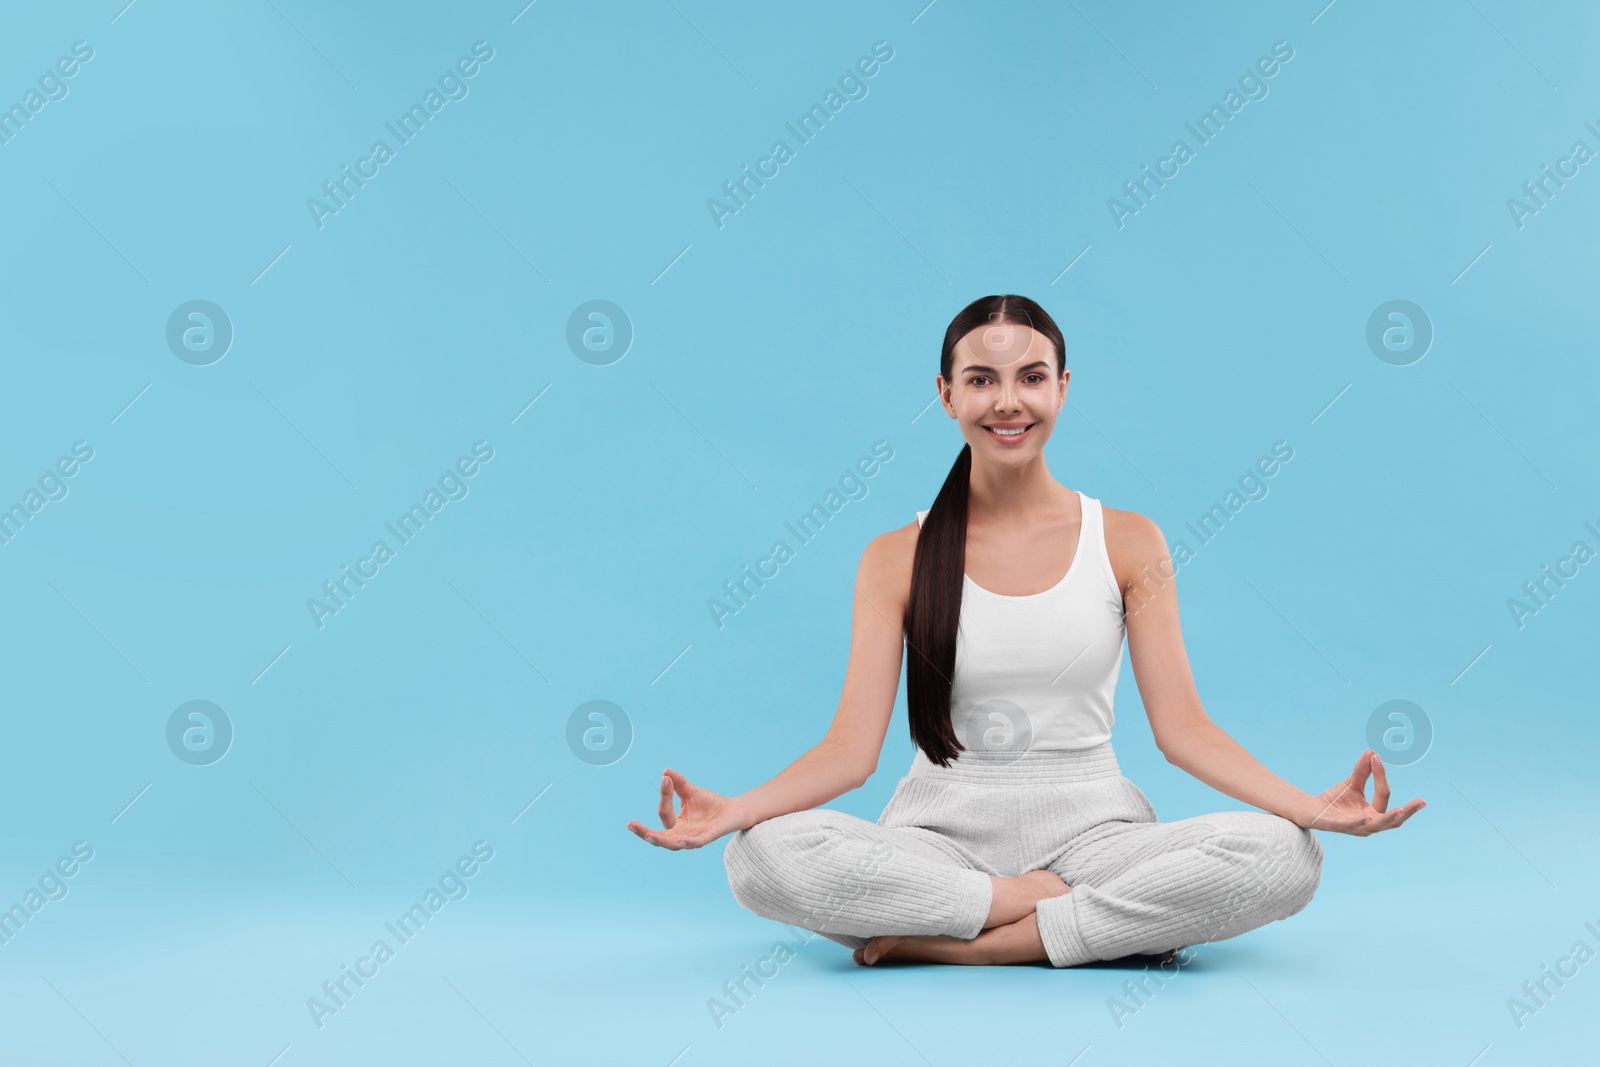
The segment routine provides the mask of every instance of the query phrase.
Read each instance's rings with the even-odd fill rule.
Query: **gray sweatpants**
[[[1014,753],[967,751],[947,769],[930,762],[920,750],[876,823],[830,809],[810,809],[769,819],[731,835],[723,855],[735,901],[758,915],[816,932],[852,949],[878,934],[947,935],[968,940],[981,933],[992,899],[991,878],[1047,868],[1071,886],[1071,893],[1039,901],[1035,917],[1050,963],[1059,967],[1174,949],[1227,938],[1297,913],[1309,902],[1319,882],[1323,849],[1315,834],[1273,813],[1240,809],[1160,823],[1147,796],[1121,772],[1110,742],[1085,749]]]

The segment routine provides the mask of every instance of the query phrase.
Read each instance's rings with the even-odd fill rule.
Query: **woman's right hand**
[[[679,773],[668,768],[662,777],[659,813],[664,829],[654,831],[635,820],[627,822],[627,827],[638,836],[657,846],[674,850],[698,848],[728,833],[750,826],[738,801],[694,785]],[[674,812],[673,789],[682,801],[681,810]]]
[[[1335,831],[1363,837],[1403,825],[1415,812],[1425,807],[1425,801],[1417,798],[1397,808],[1389,809],[1390,791],[1384,765],[1375,750],[1367,749],[1358,757],[1351,775],[1319,795],[1314,802],[1320,806],[1318,812],[1301,826],[1310,829]],[[1365,795],[1369,774],[1374,777],[1374,795],[1370,802]]]

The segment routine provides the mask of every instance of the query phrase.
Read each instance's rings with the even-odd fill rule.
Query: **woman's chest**
[[[1061,523],[1022,534],[968,529],[965,559],[965,574],[986,591],[1002,596],[1031,596],[1055,587],[1072,567],[1080,539],[1079,523]]]

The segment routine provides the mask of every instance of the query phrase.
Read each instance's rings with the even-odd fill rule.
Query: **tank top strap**
[[[1084,495],[1082,499],[1084,507],[1083,516],[1083,535],[1082,550],[1090,555],[1085,564],[1092,564],[1094,569],[1100,574],[1108,590],[1115,601],[1122,602],[1121,588],[1110,560],[1105,527],[1104,510],[1101,500]]]

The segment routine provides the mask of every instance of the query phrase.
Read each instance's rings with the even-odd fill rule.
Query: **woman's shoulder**
[[[1111,507],[1101,502],[1101,509],[1106,539],[1109,546],[1113,540],[1131,546],[1148,545],[1153,538],[1165,541],[1159,527],[1152,519],[1139,512]]]
[[[1126,590],[1143,568],[1155,567],[1169,557],[1166,540],[1158,524],[1144,514],[1134,511],[1115,508],[1102,504],[1103,528],[1107,555],[1119,584]]]
[[[921,521],[918,517],[901,526],[878,535],[868,544],[866,555],[879,565],[897,565],[903,563],[908,572],[915,555],[916,547],[920,535]]]
[[[862,556],[858,583],[866,583],[868,593],[875,591],[882,596],[893,598],[903,605],[908,599],[920,525],[915,517],[905,525],[878,535],[866,547]]]

